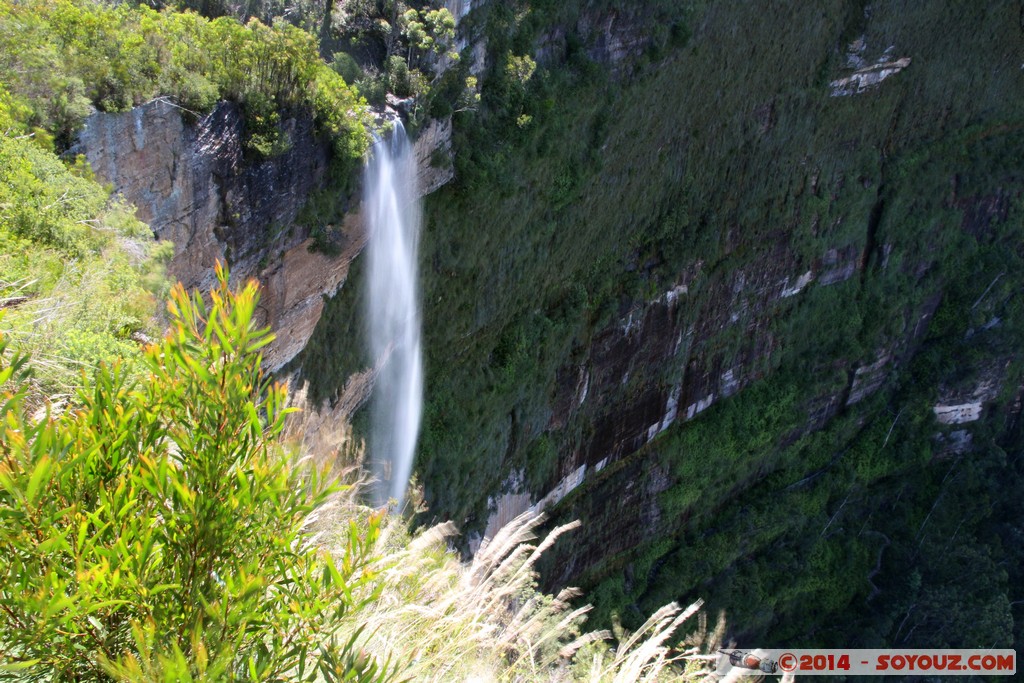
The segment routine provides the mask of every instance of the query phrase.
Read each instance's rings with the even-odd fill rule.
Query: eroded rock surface
[[[346,280],[349,265],[366,244],[357,206],[352,206],[342,225],[330,227],[337,252],[330,255],[317,251],[308,226],[296,222],[311,193],[324,188],[331,159],[330,143],[316,134],[311,116],[294,117],[282,123],[289,149],[272,158],[257,158],[243,146],[244,123],[239,106],[223,101],[210,113],[197,119],[166,99],[158,99],[121,114],[96,113],[89,117],[74,152],[84,154],[98,177],[136,207],[138,217],[149,224],[157,238],[175,243],[168,274],[189,288],[208,289],[214,282],[213,266],[218,259],[229,264],[233,283],[256,277],[263,286],[259,323],[271,326],[277,336],[264,355],[265,366],[273,372],[283,366],[305,347],[322,313],[324,296],[332,296]],[[447,159],[452,128],[449,122],[431,122],[416,148],[421,164],[420,180],[425,192],[434,191],[452,178],[451,165],[431,165],[431,160]]]
[[[311,253],[308,230],[296,225],[296,218],[311,193],[323,185],[330,160],[329,144],[315,136],[311,117],[287,119],[283,125],[290,147],[281,155],[268,159],[255,159],[243,148],[243,121],[238,105],[224,102],[193,123],[188,113],[160,98],[122,114],[95,114],[89,117],[76,150],[85,155],[98,177],[136,207],[138,217],[149,224],[157,238],[174,242],[174,253],[168,273],[189,288],[208,289],[214,282],[213,266],[217,259],[229,263],[233,282],[257,277],[265,287],[261,304],[265,322],[279,334],[267,351],[266,364],[272,371],[288,361],[304,344],[320,313],[322,295],[333,293],[344,279],[349,263],[363,243],[357,220],[346,223],[345,247],[337,258]]]

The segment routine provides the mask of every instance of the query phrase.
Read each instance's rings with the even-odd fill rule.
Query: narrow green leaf
[[[43,485],[49,481],[49,477],[52,471],[52,461],[48,455],[44,454],[38,461],[29,481],[26,491],[26,504],[33,505]]]

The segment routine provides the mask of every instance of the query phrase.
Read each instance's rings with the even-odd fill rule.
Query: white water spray
[[[389,139],[378,140],[373,147],[366,171],[364,187],[364,204],[369,235],[368,252],[369,289],[368,310],[370,351],[379,369],[374,387],[374,396],[371,408],[372,429],[368,451],[377,477],[376,502],[383,505],[391,497],[401,507],[410,477],[422,411],[423,372],[420,334],[421,326],[417,286],[417,249],[421,221],[417,187],[416,163],[407,136],[399,121]]]

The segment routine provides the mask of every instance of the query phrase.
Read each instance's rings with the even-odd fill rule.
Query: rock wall
[[[275,372],[304,348],[319,320],[326,296],[332,296],[346,279],[350,264],[366,242],[357,207],[352,207],[341,225],[332,229],[338,253],[330,256],[314,250],[309,228],[295,221],[312,193],[325,187],[331,156],[330,142],[316,135],[311,117],[301,116],[285,120],[282,127],[290,145],[284,153],[268,159],[255,159],[243,146],[244,123],[238,105],[223,101],[210,113],[197,119],[165,99],[158,99],[121,114],[96,113],[89,117],[73,153],[84,154],[97,176],[136,208],[138,217],[149,224],[157,238],[175,243],[168,274],[189,288],[207,289],[214,283],[213,265],[218,259],[229,264],[234,283],[256,277],[263,287],[259,323],[271,326],[277,337],[265,352],[265,367]],[[431,165],[431,160],[446,159],[452,129],[449,122],[431,122],[416,145],[424,191],[433,191],[452,178],[451,167]]]
[[[575,421],[593,425],[570,451],[560,454],[556,478],[547,494],[531,499],[506,481],[506,493],[489,501],[491,511],[484,537],[494,534],[504,521],[533,506],[542,510],[561,501],[566,495],[606,467],[638,451],[673,425],[695,419],[711,406],[770,374],[774,357],[785,340],[778,339],[771,323],[809,287],[829,287],[847,281],[863,266],[861,250],[830,249],[805,272],[786,273],[800,262],[795,255],[779,248],[765,255],[765,259],[738,269],[695,297],[690,294],[706,267],[698,260],[680,274],[678,284],[650,301],[636,303],[614,323],[596,334],[580,362],[560,369],[546,431],[557,432]],[[832,370],[848,376],[848,381],[827,394],[801,397],[808,407],[807,430],[820,428],[841,409],[858,402],[879,390],[895,371],[894,361],[914,344],[934,312],[938,299],[927,299],[916,316],[920,323],[870,363],[844,358]],[[723,348],[722,339],[731,335],[739,340],[730,348]],[[665,376],[678,377],[666,385]],[[656,533],[656,527],[647,527],[647,533]],[[641,387],[624,392],[625,386]],[[571,573],[560,578],[571,580]]]
[[[418,188],[420,193],[424,195],[430,194],[454,179],[454,169],[452,161],[451,139],[452,135],[452,122],[450,117],[442,121],[432,119],[419,134],[414,144],[414,150],[418,164]]]
[[[162,98],[121,114],[94,113],[87,120],[75,152],[84,154],[98,177],[136,207],[138,217],[150,225],[158,239],[173,241],[175,250],[168,273],[189,288],[207,289],[213,282],[213,264],[219,259],[230,265],[233,282],[258,277],[264,288],[261,309],[264,320],[279,336],[266,352],[266,364],[272,371],[285,363],[301,349],[319,317],[323,294],[332,294],[345,279],[348,265],[364,241],[356,218],[345,221],[342,253],[334,258],[310,252],[309,233],[294,222],[310,194],[324,183],[330,159],[330,145],[315,135],[311,117],[293,118],[283,122],[290,148],[279,156],[265,160],[251,159],[243,146],[243,120],[237,104],[222,102],[210,113],[192,122],[191,115]]]
[[[470,534],[470,548],[528,507],[548,507],[552,525],[580,518],[584,526],[551,549],[547,586],[581,585],[594,591],[595,620],[612,610],[638,623],[668,600],[718,595],[760,634],[827,627],[881,584],[879,538],[893,548],[885,553],[886,601],[902,600],[913,560],[894,565],[897,547],[915,552],[930,529],[949,539],[959,529],[919,526],[934,505],[953,505],[944,480],[952,464],[983,470],[1019,430],[1020,357],[1007,366],[1009,349],[1019,348],[1019,205],[1024,188],[1012,150],[1024,145],[1004,92],[1021,92],[1021,75],[1008,56],[1021,45],[1010,2],[964,15],[926,2],[896,6],[792,3],[767,11],[742,3],[709,3],[679,14],[680,28],[636,29],[650,3],[610,11],[599,3],[572,3],[502,46],[494,39],[492,63],[532,44],[542,85],[548,69],[557,98],[534,103],[532,128],[495,125],[493,150],[476,137],[463,184],[427,202],[425,318],[428,324],[428,404],[418,464],[429,512],[423,519],[454,518]],[[954,56],[936,47],[942,36],[958,35],[969,47]],[[945,80],[968,64],[981,65],[955,87]],[[572,88],[579,73],[600,74],[596,86]],[[806,616],[804,606],[832,604],[828,616]],[[897,627],[913,603],[892,612]]]

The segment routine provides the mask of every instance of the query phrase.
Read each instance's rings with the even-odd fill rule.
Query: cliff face
[[[545,507],[557,521],[582,518],[586,532],[555,547],[545,581],[590,587],[600,621],[616,611],[634,622],[667,601],[701,596],[730,612],[735,631],[766,645],[874,646],[1004,641],[1017,625],[1019,545],[1019,499],[1024,326],[1021,298],[1024,128],[1015,104],[1024,91],[1017,55],[1024,53],[1014,2],[956,10],[933,3],[792,2],[769,10],[734,2],[675,3],[647,0],[624,10],[581,0],[516,12],[504,3],[449,3],[470,26],[464,43],[484,86],[480,110],[430,125],[417,149],[426,203],[422,261],[428,400],[417,468],[432,518],[455,518],[476,542],[527,506]],[[324,178],[326,158],[302,121],[288,122],[293,147],[284,158],[248,163],[237,144],[238,114],[228,104],[192,125],[165,104],[153,103],[131,114],[91,119],[82,144],[98,173],[139,206],[158,234],[179,244],[172,272],[192,285],[207,281],[213,257],[226,256],[237,277],[256,275],[264,282],[267,318],[282,337],[268,356],[273,368],[291,359],[314,399],[331,399],[306,423],[306,443],[330,451],[332,422],[354,415],[373,383],[360,352],[358,288],[338,289],[362,243],[357,216],[345,221],[337,258],[308,252],[309,234],[293,223],[307,195]],[[506,67],[527,52],[541,65],[529,81],[515,83]]]
[[[267,160],[248,159],[243,146],[243,121],[237,105],[222,102],[211,113],[191,122],[185,113],[165,100],[156,100],[123,114],[95,114],[88,118],[76,151],[85,155],[98,177],[137,208],[137,216],[150,225],[158,239],[173,241],[175,249],[168,273],[187,287],[208,288],[213,282],[213,265],[218,258],[229,264],[234,282],[256,277],[264,287],[262,302],[263,323],[271,325],[278,337],[265,356],[270,370],[281,366],[302,349],[319,318],[323,294],[332,294],[344,280],[350,262],[364,242],[355,216],[344,224],[341,255],[333,257],[311,252],[309,230],[296,224],[296,218],[310,195],[324,184],[330,159],[329,144],[316,138],[311,118],[290,118],[283,126],[290,144],[287,152]]]
[[[286,119],[282,127],[289,143],[287,151],[268,159],[255,159],[243,149],[243,119],[237,105],[225,102],[198,120],[162,98],[121,114],[95,114],[89,117],[74,152],[84,154],[97,176],[136,208],[138,217],[150,225],[157,238],[175,243],[168,274],[189,288],[207,289],[214,283],[213,266],[217,259],[229,264],[234,283],[257,277],[263,287],[259,323],[270,325],[277,336],[265,353],[265,363],[271,372],[282,367],[304,348],[321,316],[325,296],[332,296],[345,281],[350,263],[366,244],[356,205],[351,208],[341,225],[325,227],[332,232],[333,254],[315,251],[309,224],[297,220],[310,197],[319,191],[329,191],[330,143],[316,137],[310,117]],[[433,191],[451,179],[451,165],[432,165],[440,156],[442,163],[450,145],[451,121],[430,123],[416,143],[422,191]]]
[[[428,198],[423,260],[428,389],[419,471],[432,517],[457,519],[476,541],[527,506],[545,506],[558,522],[582,518],[586,531],[555,546],[546,579],[551,585],[580,584],[593,590],[599,620],[616,611],[635,621],[665,601],[703,596],[733,613],[738,634],[835,646],[862,632],[871,643],[955,642],[953,627],[939,627],[938,588],[976,561],[992,590],[981,599],[990,618],[969,626],[1000,640],[1015,628],[1001,540],[1018,533],[999,513],[1019,480],[1022,311],[1017,300],[1022,262],[1019,204],[1024,182],[1014,157],[1024,146],[1010,93],[1024,94],[1024,77],[1010,56],[1024,50],[1012,2],[961,13],[916,1],[874,6],[836,0],[822,7],[793,3],[764,12],[740,3],[695,3],[683,13],[654,0],[620,11],[584,1],[521,15],[487,4],[474,27],[490,41],[481,114],[454,120],[456,182]],[[541,67],[522,93],[501,67],[528,48]],[[944,597],[964,606],[971,589],[962,585]],[[353,301],[329,303],[338,321]],[[939,46],[956,35],[956,54]]]

